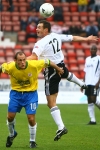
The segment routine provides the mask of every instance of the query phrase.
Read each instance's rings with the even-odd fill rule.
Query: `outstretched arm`
[[[48,59],[45,60],[46,67],[53,67],[55,70],[56,68],[56,70],[60,77],[64,72],[64,70],[60,67],[59,67],[54,63]]]
[[[78,42],[85,41],[94,41],[95,42],[99,40],[100,39],[96,36],[90,35],[92,36],[85,37],[77,36],[73,36],[73,41],[80,41]]]
[[[27,57],[27,60],[38,60],[38,58],[36,54],[34,53],[31,54],[31,55]]]

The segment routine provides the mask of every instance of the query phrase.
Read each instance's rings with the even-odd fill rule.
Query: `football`
[[[51,17],[54,13],[54,8],[52,4],[48,3],[43,3],[40,7],[39,11],[41,16],[45,18]]]

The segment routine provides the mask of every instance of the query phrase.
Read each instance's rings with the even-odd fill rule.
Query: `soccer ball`
[[[43,16],[45,18],[51,17],[54,13],[54,6],[53,8],[52,4],[48,3],[45,3],[41,5],[39,11],[42,17]]]

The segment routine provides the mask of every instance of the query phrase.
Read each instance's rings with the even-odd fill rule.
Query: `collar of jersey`
[[[21,70],[16,63],[15,64],[16,68],[19,70]],[[26,62],[26,65],[25,70],[27,68],[28,64],[27,60]]]
[[[96,54],[95,56],[91,56],[91,58],[93,58],[97,56]]]

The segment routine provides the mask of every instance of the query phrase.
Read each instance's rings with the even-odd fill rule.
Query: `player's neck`
[[[96,55],[91,55],[91,58],[98,56]]]

